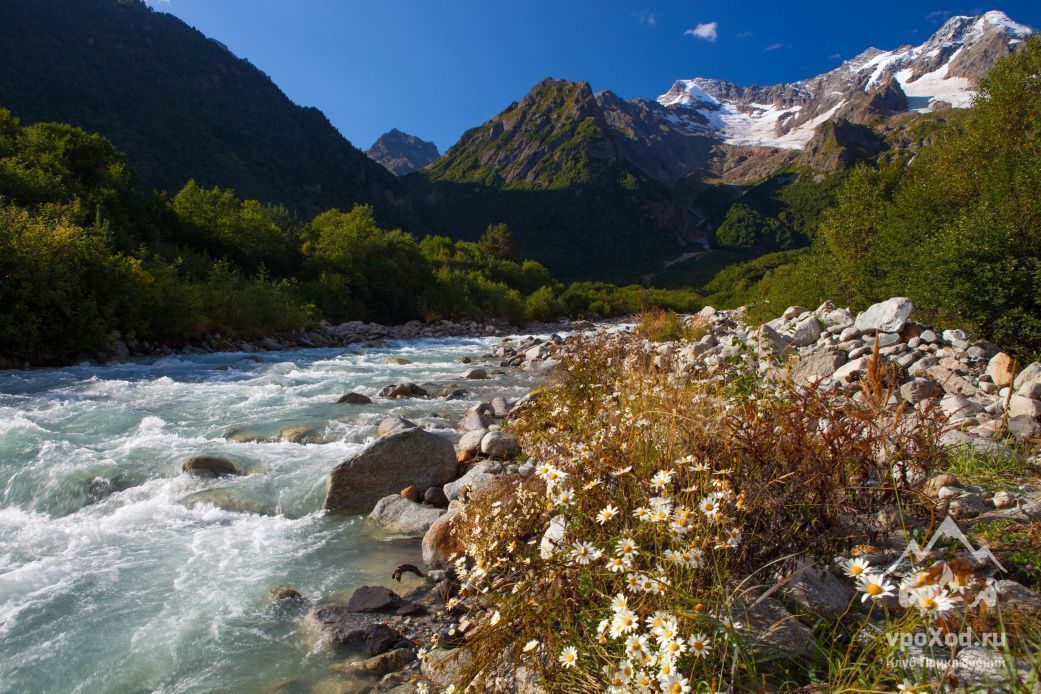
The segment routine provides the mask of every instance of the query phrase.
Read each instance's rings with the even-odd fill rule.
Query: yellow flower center
[[[673,694],[682,694],[682,687],[680,683],[673,683],[669,690]]]
[[[877,584],[869,584],[866,589],[867,594],[872,596],[876,596],[880,595],[883,591],[881,586]]]
[[[929,597],[922,598],[922,605],[925,609],[930,610],[935,608],[937,603],[933,598]]]
[[[863,572],[863,566],[855,565],[850,568],[849,572],[851,576],[857,576]]]

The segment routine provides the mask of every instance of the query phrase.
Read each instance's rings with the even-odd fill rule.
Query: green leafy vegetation
[[[202,187],[192,179],[174,196],[138,193],[124,159],[106,139],[66,125],[43,123],[24,126],[6,110],[0,109],[0,303],[0,356],[44,362],[91,356],[109,346],[112,331],[133,332],[139,340],[181,343],[191,338],[218,332],[230,337],[292,332],[324,318],[336,321],[359,319],[385,321],[504,318],[515,323],[584,315],[615,316],[658,305],[690,312],[702,304],[694,292],[586,283],[567,286],[557,281],[541,263],[519,259],[511,229],[500,223],[489,225],[479,241],[455,241],[442,235],[418,239],[409,233],[380,226],[375,208],[363,205],[323,212],[305,224],[285,208],[241,198],[228,189]]]

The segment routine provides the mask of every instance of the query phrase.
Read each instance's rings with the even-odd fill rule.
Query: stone
[[[1031,439],[1041,437],[1041,425],[1036,418],[1028,415],[1018,415],[1020,416],[1010,417],[1007,423],[1008,429],[1014,436],[1020,439]]]
[[[377,428],[377,436],[381,437],[393,432],[417,427],[415,423],[405,418],[393,416],[388,416],[381,421]]]
[[[1041,416],[1041,401],[1023,396],[1017,393],[1012,395],[1009,401],[1008,411],[1009,417],[1013,417],[1026,416],[1036,418]]]
[[[361,652],[371,657],[389,651],[401,640],[402,636],[397,630],[384,623],[365,624],[362,617],[351,613],[346,606],[335,603],[325,603],[311,608],[305,618],[304,623],[321,636],[323,640],[331,645]]]
[[[959,481],[954,475],[947,473],[941,473],[929,479],[925,484],[923,488],[924,493],[931,497],[937,497],[940,490],[945,487],[959,487]]]
[[[927,374],[936,381],[944,391],[950,394],[971,397],[979,394],[979,390],[972,383],[962,376],[947,368],[938,365],[928,368]]]
[[[1018,391],[1025,383],[1041,382],[1041,363],[1033,362],[1023,369],[1015,378],[1013,382],[1013,388]]]
[[[364,586],[355,590],[348,602],[347,611],[358,613],[387,612],[395,610],[403,604],[402,598],[390,589],[382,586]]]
[[[477,408],[467,411],[460,420],[457,428],[461,431],[475,431],[481,429],[486,429],[496,422],[495,417]]]
[[[240,428],[233,428],[224,433],[224,438],[228,440],[240,443],[267,442],[271,440],[269,437],[258,432]]]
[[[767,324],[761,326],[759,333],[759,344],[761,349],[766,350],[771,350],[776,354],[781,354],[790,349],[790,338],[781,334],[775,329]]]
[[[470,667],[472,656],[469,650],[465,648],[446,649],[441,647],[429,651],[422,662],[421,669],[422,676],[434,684],[438,691],[442,691],[459,680],[463,671]]]
[[[453,525],[459,514],[463,512],[464,506],[461,502],[451,502],[448,507],[448,511],[432,524],[422,540],[422,555],[424,563],[431,568],[446,568],[455,557],[463,552],[465,548]]]
[[[390,538],[397,539],[421,539],[430,527],[446,511],[430,506],[425,506],[417,502],[419,495],[416,491],[416,500],[411,500],[401,495],[392,495],[380,499],[368,517],[368,522]]]
[[[809,309],[803,306],[795,305],[787,308],[782,315],[782,321],[787,322],[809,312]]]
[[[488,373],[484,369],[476,368],[466,370],[461,376],[460,378],[472,380],[482,380],[488,378]]]
[[[490,402],[495,417],[502,418],[506,417],[509,413],[511,408],[510,402],[501,396],[496,396]]]
[[[413,363],[412,360],[400,355],[391,355],[383,359],[383,364],[404,365],[408,365]]]
[[[915,377],[924,377],[928,375],[928,370],[938,364],[939,360],[935,356],[929,355],[923,357],[916,361],[908,367],[908,375]]]
[[[944,414],[952,419],[959,419],[973,416],[983,411],[982,408],[976,403],[960,395],[947,395],[940,400],[940,407]]]
[[[454,446],[445,438],[417,428],[411,428],[392,432],[378,439],[335,467],[330,474],[323,508],[330,511],[349,513],[366,513],[383,497],[397,495],[399,490],[411,484],[423,489],[444,484],[454,478],[456,467]]]
[[[350,404],[354,405],[371,404],[372,402],[371,398],[363,394],[352,392],[344,395],[337,400],[337,404]]]
[[[918,336],[922,343],[930,344],[934,344],[939,341],[939,337],[936,332],[930,329],[926,329]]]
[[[999,598],[999,606],[1004,609],[1022,611],[1026,613],[1036,615],[1041,613],[1041,596],[1016,581],[1010,580],[1000,580],[994,585]]]
[[[225,475],[237,475],[241,474],[236,465],[226,458],[215,456],[195,456],[185,461],[182,465],[182,471],[196,476],[216,478]]]
[[[948,508],[948,513],[953,519],[957,520],[973,518],[990,510],[989,504],[976,494],[968,493],[960,496],[950,501]]]
[[[916,378],[900,386],[900,393],[902,398],[909,403],[913,405],[928,399],[940,396],[943,392],[942,388],[932,380],[923,378]]]
[[[860,357],[846,363],[840,367],[832,374],[832,378],[837,381],[844,384],[848,384],[860,378],[865,373],[868,361],[866,357]]]
[[[420,499],[420,492],[414,485],[410,485],[400,491],[400,496],[412,502],[418,502]]]
[[[490,431],[482,438],[480,446],[482,453],[492,458],[507,460],[515,458],[520,452],[520,445],[516,437],[512,434],[500,431]]]
[[[305,425],[291,425],[280,428],[278,439],[291,443],[303,444],[312,443],[321,443],[325,442],[325,438],[319,429]]]
[[[332,666],[338,671],[350,675],[360,675],[372,677],[380,677],[400,670],[415,660],[416,656],[414,650],[407,648],[397,648],[382,654],[361,661]]]
[[[1015,498],[1009,491],[997,491],[992,498],[992,503],[996,509],[1001,509],[1009,508],[1015,505]]]
[[[885,332],[881,332],[875,334],[875,340],[872,341],[872,347],[876,340],[880,349],[880,350],[896,346],[900,343],[900,335],[895,333]]]
[[[424,503],[439,509],[446,509],[450,501],[445,494],[442,487],[435,487],[437,486],[428,488],[424,493],[423,498]]]
[[[828,570],[805,560],[795,569],[796,575],[782,587],[781,594],[785,601],[796,606],[796,611],[805,613],[811,617],[834,619],[842,615],[849,608],[852,595],[845,585]]]
[[[854,326],[850,326],[843,329],[839,335],[839,339],[842,343],[859,337],[861,333],[859,329]]]
[[[423,388],[414,383],[409,383],[405,384],[400,384],[388,385],[379,391],[379,396],[394,399],[402,399],[416,397],[425,397],[429,393]]]
[[[948,343],[963,342],[967,340],[968,336],[963,330],[957,329],[943,330],[942,336],[943,340]]]
[[[821,328],[816,316],[811,314],[797,323],[791,333],[791,344],[801,347],[810,345],[816,342],[821,336]]]
[[[470,431],[466,431],[460,439],[457,445],[458,450],[473,453],[480,451],[482,440],[489,430],[485,428],[481,428]]]
[[[747,636],[752,641],[754,649],[763,655],[802,658],[810,657],[817,647],[811,629],[796,619],[779,600],[772,598],[765,598],[746,608],[743,614],[735,614],[734,619],[747,625]]]
[[[443,492],[450,501],[459,498],[463,489],[468,487],[474,492],[482,490],[494,482],[501,467],[498,463],[488,460],[478,463],[470,468],[463,476],[442,486]]]
[[[1034,400],[1041,399],[1041,383],[1037,382],[1030,382],[1024,384],[1017,392],[1017,394],[1027,398],[1036,399]]]
[[[293,586],[286,584],[277,584],[269,588],[268,593],[268,598],[272,603],[280,605],[301,604],[306,602],[306,598]]]
[[[847,361],[846,355],[841,352],[817,351],[799,358],[792,375],[793,381],[799,385],[819,381],[832,376],[835,371]]]
[[[914,309],[913,304],[909,298],[901,297],[896,297],[873,305],[865,311],[857,315],[854,326],[862,332],[871,331],[875,332],[900,333]]]

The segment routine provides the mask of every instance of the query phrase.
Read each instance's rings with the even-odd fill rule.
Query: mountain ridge
[[[370,148],[365,151],[367,156],[381,165],[396,176],[401,176],[426,167],[440,156],[440,152],[434,143],[396,129],[392,128],[377,139]]]

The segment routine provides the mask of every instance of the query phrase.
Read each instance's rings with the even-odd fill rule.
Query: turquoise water
[[[416,543],[388,544],[370,538],[360,517],[330,517],[319,511],[329,470],[372,437],[381,418],[391,413],[447,428],[473,403],[502,393],[516,398],[531,388],[531,375],[515,370],[489,381],[460,383],[460,356],[478,357],[499,343],[497,339],[447,339],[392,342],[382,349],[322,349],[254,354],[182,355],[101,367],[83,366],[37,371],[0,371],[0,692],[258,691],[284,687],[306,691],[331,676],[327,665],[335,656],[316,647],[299,626],[299,615],[274,611],[264,597],[271,584],[291,583],[312,600],[329,599],[364,584],[390,584],[390,571],[401,562],[419,562]],[[374,396],[381,386],[403,381],[465,384],[473,392],[466,401],[380,401],[364,406],[335,405],[336,398],[351,390]],[[298,423],[318,428],[324,444],[238,443],[223,439],[229,428],[245,428],[268,436]],[[200,453],[233,458],[246,473],[243,477],[203,481],[180,473],[181,462]],[[394,354],[414,360],[406,365],[385,363]]]

